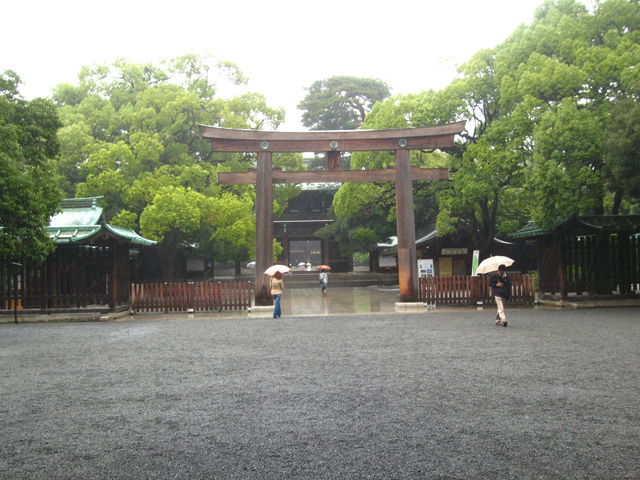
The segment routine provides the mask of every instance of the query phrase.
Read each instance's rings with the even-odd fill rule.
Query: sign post
[[[472,264],[472,276],[477,276],[477,270],[479,262],[479,250],[475,250],[473,251]]]

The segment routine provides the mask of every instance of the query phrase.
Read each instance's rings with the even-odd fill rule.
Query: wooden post
[[[321,241],[321,260],[322,264],[326,265],[330,265],[330,243],[328,238],[323,238]]]
[[[285,265],[289,265],[290,263],[290,248],[289,239],[285,236],[282,240],[283,253],[282,257]]]
[[[111,267],[109,279],[109,290],[108,303],[110,311],[115,311],[117,303],[118,279],[118,273],[117,250],[115,241],[112,240],[110,246],[110,255]]]
[[[255,306],[262,306],[272,305],[273,301],[269,291],[268,278],[263,273],[273,262],[273,200],[272,177],[272,152],[258,152],[257,156],[256,185],[256,246],[255,295]]]
[[[410,159],[410,150],[400,149],[395,153],[397,224],[398,248],[398,260],[400,295],[400,302],[417,302],[417,259],[415,241],[415,227]]]
[[[557,252],[558,272],[559,286],[560,296],[561,300],[565,300],[568,295],[566,268],[567,268],[565,259],[564,258],[564,251],[562,237],[557,235],[555,238]]]
[[[327,170],[341,170],[341,152],[337,151],[331,151],[327,153]]]

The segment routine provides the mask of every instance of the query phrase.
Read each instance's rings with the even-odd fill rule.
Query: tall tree
[[[57,129],[61,126],[55,107],[50,101],[38,98],[27,102],[19,94],[20,77],[14,72],[6,71],[0,77],[0,259],[28,261],[37,264],[41,263],[54,247],[45,229],[50,218],[56,211],[62,195],[55,178],[54,160],[58,153]]]
[[[214,238],[221,242],[223,225],[208,221],[203,209],[193,203],[210,205],[209,200],[224,195],[233,195],[244,207],[237,211],[248,217],[237,221],[244,225],[253,221],[253,207],[245,209],[247,198],[254,202],[251,186],[221,187],[217,185],[217,173],[221,171],[244,171],[255,166],[255,155],[224,154],[214,153],[209,142],[201,137],[198,126],[202,124],[236,128],[277,128],[284,118],[283,110],[270,108],[261,94],[247,93],[228,99],[217,97],[218,83],[229,81],[241,85],[247,81],[237,67],[229,62],[220,62],[208,55],[186,55],[158,65],[136,64],[118,59],[114,64],[81,69],[78,86],[60,84],[53,93],[64,123],[60,133],[62,150],[59,174],[65,181],[66,194],[81,196],[103,195],[106,219],[128,227],[140,228],[143,235],[159,239],[168,255],[179,255],[186,245],[204,255],[216,254],[215,261],[247,260],[252,256],[253,240],[249,229],[234,230],[248,237],[234,239],[242,248],[208,248]],[[274,156],[274,165],[285,167],[302,164],[301,156]],[[295,188],[278,191],[277,200],[284,204]],[[165,209],[191,213],[162,216]],[[177,257],[169,262],[176,265]]]
[[[389,88],[386,83],[376,79],[362,78],[347,76],[336,76],[316,81],[306,89],[308,93],[297,107],[303,111],[302,120],[303,125],[313,130],[347,130],[359,128],[364,122],[367,114],[376,102],[382,101],[390,96]]]
[[[640,96],[640,6],[638,0],[609,0],[595,2],[592,10],[573,0],[546,0],[537,10],[532,24],[519,26],[511,36],[495,48],[477,52],[459,69],[459,77],[443,90],[395,97],[375,105],[364,124],[365,128],[393,128],[431,125],[467,119],[467,128],[449,161],[451,181],[433,184],[439,210],[437,226],[439,234],[465,230],[473,240],[476,248],[486,251],[495,235],[510,233],[531,218],[543,226],[568,213],[615,213],[640,206],[636,188],[638,175],[631,167],[637,157],[636,112]],[[381,155],[374,154],[366,161],[373,161]]]

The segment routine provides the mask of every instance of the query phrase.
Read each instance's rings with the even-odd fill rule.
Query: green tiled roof
[[[132,230],[110,225],[105,222],[102,215],[103,209],[96,204],[101,197],[90,197],[77,199],[64,199],[60,206],[62,211],[51,218],[47,229],[55,244],[82,243],[97,235],[105,235],[123,239],[132,243],[140,245],[153,245],[158,242],[144,238]]]
[[[136,244],[143,245],[154,245],[158,242],[151,240],[147,239],[141,236],[132,230],[119,227],[111,225],[105,224],[105,228],[114,234],[122,238],[124,238]]]
[[[546,228],[536,226],[533,222],[529,222],[525,227],[520,230],[509,235],[511,238],[529,238],[552,234],[586,235],[601,232],[607,232],[611,233],[622,232],[627,232],[636,233],[640,232],[640,215],[586,215],[582,216],[570,215],[562,218],[556,219],[550,227]]]
[[[71,226],[84,227],[98,224],[102,218],[103,209],[97,205],[97,200],[102,197],[90,197],[92,198],[72,199],[65,199],[60,205],[62,211],[51,217],[49,227],[69,227]]]

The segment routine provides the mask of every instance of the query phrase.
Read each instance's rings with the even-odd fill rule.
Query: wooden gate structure
[[[418,297],[417,280],[417,267],[412,180],[445,180],[449,178],[448,169],[425,169],[410,166],[410,151],[418,149],[434,149],[447,150],[453,148],[455,136],[463,131],[466,121],[445,125],[387,130],[284,132],[231,129],[200,125],[200,132],[204,139],[210,139],[214,152],[243,153],[257,153],[257,169],[247,172],[218,174],[218,184],[256,184],[256,250],[255,305],[270,305],[272,300],[266,289],[267,281],[263,273],[273,262],[273,183],[362,182],[395,181],[396,193],[399,281],[401,302],[416,302]],[[358,151],[395,151],[395,167],[384,170],[340,170],[341,152],[353,152]],[[284,171],[273,169],[272,156],[273,152],[286,153],[321,152],[326,153],[327,171]]]
[[[137,312],[181,312],[192,311],[196,312],[232,310],[246,310],[251,308],[251,283],[243,281],[233,281],[229,282],[207,282],[136,284],[131,284],[131,309]]]
[[[559,297],[563,300],[569,297],[570,293],[578,295],[571,298],[579,299],[585,294],[590,295],[637,298],[640,293],[640,215],[571,215],[558,219],[550,228],[542,228],[531,223],[521,230],[510,235],[512,238],[536,241],[538,260],[539,284],[540,293]]]
[[[419,279],[419,299],[427,304],[436,305],[489,305],[495,303],[493,292],[489,285],[488,275],[478,276],[427,277]],[[509,302],[513,304],[532,304],[535,300],[535,276],[528,274],[509,274],[512,281],[511,295]]]
[[[101,197],[64,199],[60,205],[61,211],[51,218],[47,231],[56,248],[39,267],[28,263],[20,266],[19,271],[9,274],[7,262],[0,262],[0,311],[17,305],[35,312],[39,310],[45,312],[64,311],[82,308],[102,309],[107,308],[112,311],[128,310],[130,302],[130,249],[154,245],[158,242],[143,238],[134,231],[107,224],[103,217],[103,209],[98,204]]]

